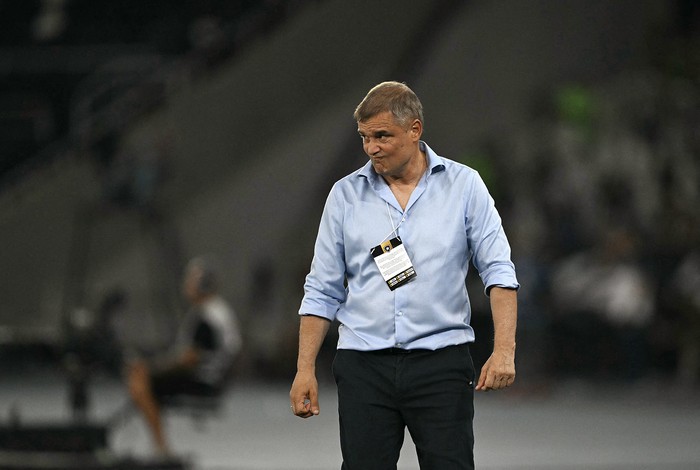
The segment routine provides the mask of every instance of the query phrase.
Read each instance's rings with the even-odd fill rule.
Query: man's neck
[[[214,297],[216,295],[215,294],[208,294],[202,294],[198,295],[195,299],[192,300],[192,305],[196,307],[206,303]]]
[[[386,182],[402,209],[405,210],[412,194],[427,169],[427,156],[421,151],[419,157],[415,159],[417,165],[414,165],[414,168],[408,168],[404,174],[397,177],[391,177],[383,176]]]

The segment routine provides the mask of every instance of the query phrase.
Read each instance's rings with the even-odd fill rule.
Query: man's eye
[[[365,143],[369,143],[373,140],[377,142],[384,143],[388,141],[389,139],[389,135],[385,135],[381,134],[383,135],[368,136],[364,135],[360,135],[361,140]]]

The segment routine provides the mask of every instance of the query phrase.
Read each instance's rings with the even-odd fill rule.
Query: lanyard
[[[392,226],[392,231],[381,241],[386,241],[393,233],[397,238],[398,236],[398,232],[397,232],[399,228],[405,220],[406,218],[405,212],[401,219],[399,223],[395,227],[391,213],[389,204],[385,201],[388,216]]]

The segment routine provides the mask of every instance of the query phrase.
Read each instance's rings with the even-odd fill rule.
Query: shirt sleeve
[[[511,250],[498,212],[495,207],[495,203],[481,177],[475,172],[475,177],[466,202],[466,222],[468,244],[472,257],[472,262],[481,277],[487,296],[491,287],[497,286],[506,288],[519,289],[519,284],[516,277],[514,265],[511,260]]]
[[[345,262],[343,228],[342,224],[343,216],[343,203],[336,183],[331,190],[327,199],[320,222],[311,268],[304,285],[304,295],[299,312],[300,315],[316,315],[333,321],[340,306],[346,299],[345,278]]]

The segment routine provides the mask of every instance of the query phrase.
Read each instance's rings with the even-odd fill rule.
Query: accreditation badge
[[[414,279],[417,275],[411,261],[401,240],[399,237],[395,237],[371,249],[370,252],[382,275],[388,286],[392,291],[401,286]]]

